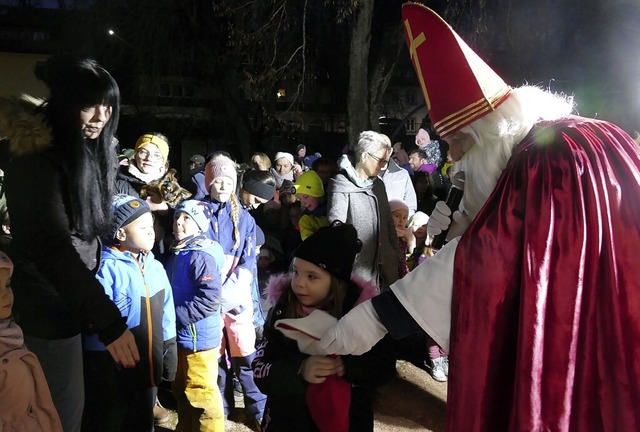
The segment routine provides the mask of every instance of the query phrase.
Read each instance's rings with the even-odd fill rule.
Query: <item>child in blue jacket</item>
[[[221,341],[221,320],[220,309],[222,280],[221,272],[225,262],[224,252],[219,243],[209,239],[205,233],[209,225],[208,207],[204,203],[194,200],[183,201],[176,209],[173,230],[176,241],[166,265],[166,269],[173,291],[176,310],[178,354],[178,370],[172,387],[177,402],[178,420],[176,431],[224,431],[224,413],[221,395],[217,385],[219,352]]]
[[[154,428],[153,409],[156,399],[158,385],[162,379],[172,381],[176,370],[175,327],[175,311],[171,287],[162,264],[154,258],[151,251],[155,238],[152,215],[145,201],[126,195],[116,195],[113,199],[114,222],[112,231],[103,246],[101,263],[97,278],[104,288],[106,295],[116,304],[135,338],[141,360],[134,368],[126,369],[116,364],[96,334],[88,334],[84,336],[85,403],[82,430],[87,431],[119,431],[152,432]]]

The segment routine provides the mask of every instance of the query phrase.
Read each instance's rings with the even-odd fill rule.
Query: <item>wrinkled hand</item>
[[[140,361],[140,357],[134,337],[130,330],[127,329],[119,338],[107,346],[107,349],[117,364],[127,368],[133,368]]]
[[[368,351],[381,339],[386,335],[387,330],[380,321],[378,316],[370,300],[358,305],[339,320],[337,324],[329,329],[322,337],[318,344],[326,353],[346,355],[348,354],[359,355]]]
[[[344,365],[342,359],[338,357],[321,356],[315,355],[309,357],[302,362],[300,373],[304,380],[309,383],[316,384],[324,382],[328,376],[336,374],[340,376],[344,375]]]

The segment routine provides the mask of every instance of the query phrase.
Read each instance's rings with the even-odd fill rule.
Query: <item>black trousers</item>
[[[153,410],[157,393],[157,388],[142,384],[145,380],[139,368],[127,369],[117,366],[108,352],[93,352],[85,351],[84,360],[85,388],[85,405],[82,424],[82,431],[90,432],[154,432]]]

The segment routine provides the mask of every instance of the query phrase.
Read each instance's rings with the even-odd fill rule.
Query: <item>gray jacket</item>
[[[341,171],[328,182],[327,220],[329,223],[336,220],[351,224],[357,229],[359,239],[363,242],[362,251],[356,256],[353,272],[367,280],[377,282],[380,290],[387,290],[391,284],[397,280],[400,260],[399,240],[392,219],[384,183],[378,178],[364,180],[358,177],[347,158],[343,157],[340,161]]]

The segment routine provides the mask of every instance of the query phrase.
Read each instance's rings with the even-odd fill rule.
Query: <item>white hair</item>
[[[472,219],[476,216],[492,192],[514,149],[539,121],[554,120],[570,115],[574,107],[572,98],[551,93],[534,86],[524,86],[512,90],[510,97],[495,110],[461,129],[460,132],[468,134],[472,137],[475,143],[456,165],[455,171],[464,171],[466,176],[464,196],[461,207]]]
[[[354,145],[352,149],[354,153],[356,161],[361,160],[363,153],[375,153],[385,148],[389,154],[392,150],[391,142],[388,136],[374,131],[368,130],[360,133],[357,143]]]

